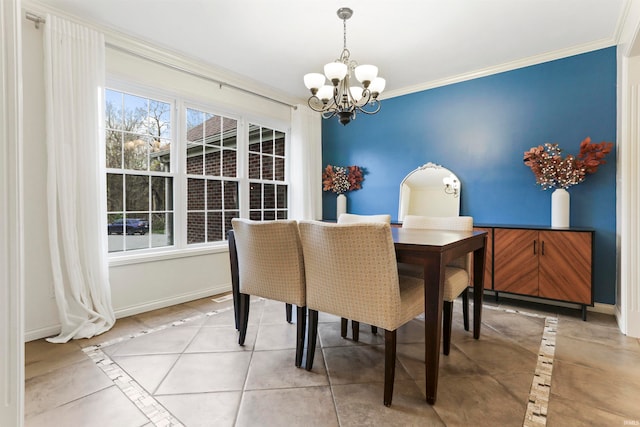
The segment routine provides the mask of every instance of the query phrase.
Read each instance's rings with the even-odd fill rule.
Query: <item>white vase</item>
[[[566,189],[556,189],[552,194],[551,206],[552,204],[551,223],[551,227],[569,227],[570,219],[570,195]]]
[[[340,215],[347,212],[347,200],[346,195],[342,194],[337,195],[336,210],[336,220],[338,219]]]

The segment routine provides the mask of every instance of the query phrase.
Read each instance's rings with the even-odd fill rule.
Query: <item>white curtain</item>
[[[290,219],[305,220],[322,218],[322,177],[321,118],[319,113],[313,111],[305,105],[298,105],[292,112],[290,171],[290,188],[291,194]]]
[[[59,343],[78,338],[88,338],[109,330],[116,321],[111,302],[107,257],[106,202],[104,195],[106,177],[103,144],[105,61],[104,36],[92,30],[48,14],[44,27],[45,49],[46,128],[47,156],[48,160],[47,191],[49,238],[55,294],[61,325],[61,333],[47,341]]]

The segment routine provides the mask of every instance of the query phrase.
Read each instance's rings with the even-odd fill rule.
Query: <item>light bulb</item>
[[[350,92],[351,96],[356,102],[360,100],[362,97],[363,92],[363,88],[359,86],[351,86],[350,88]]]
[[[361,65],[355,68],[355,76],[359,82],[363,83],[364,87],[367,88],[372,81],[377,77],[378,69],[375,65]]]
[[[324,72],[326,76],[333,84],[335,86],[346,76],[347,72],[347,65],[341,62],[332,62],[324,65]]]
[[[313,92],[316,91],[325,84],[325,75],[318,73],[309,73],[304,76],[304,82],[305,86]]]
[[[320,87],[318,91],[316,96],[324,103],[326,103],[333,97],[334,91],[334,87],[330,85],[322,85],[324,86]]]
[[[374,97],[374,98],[378,96],[379,94],[383,92],[384,89],[386,84],[386,80],[384,78],[378,77],[371,82],[369,89]]]

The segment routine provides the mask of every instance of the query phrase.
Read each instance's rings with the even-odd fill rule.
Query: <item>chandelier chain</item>
[[[346,18],[343,18],[343,49],[346,50],[347,50],[347,29]]]

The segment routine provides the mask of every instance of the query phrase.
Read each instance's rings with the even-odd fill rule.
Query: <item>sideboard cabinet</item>
[[[486,231],[487,235],[485,261],[484,285],[484,289],[488,290],[492,290],[493,274],[493,228],[489,227],[474,227],[474,230],[479,231]]]
[[[537,297],[579,304],[582,306],[582,317],[586,321],[586,306],[593,306],[593,230],[580,229],[495,227],[482,227],[482,230],[493,230],[493,243],[492,252],[487,252],[485,275],[485,288],[496,292],[496,296],[501,292]],[[493,270],[488,272],[489,265]],[[487,279],[491,280],[487,285]]]

